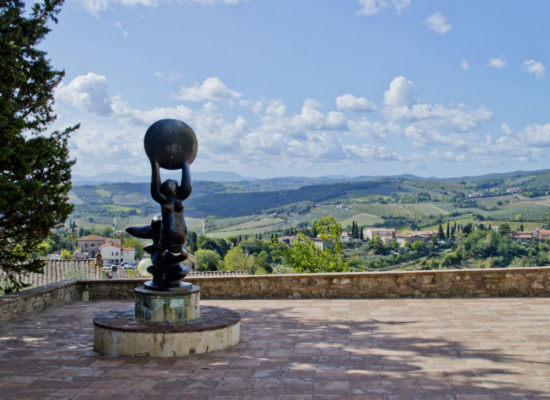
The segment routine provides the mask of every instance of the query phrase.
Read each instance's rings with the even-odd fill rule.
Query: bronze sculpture
[[[161,205],[161,214],[154,217],[150,225],[129,227],[125,230],[135,237],[152,239],[153,243],[144,248],[151,256],[152,265],[146,269],[153,275],[153,280],[145,283],[146,288],[157,290],[187,290],[191,286],[180,281],[188,274],[188,268],[180,263],[186,259],[188,254],[184,248],[187,237],[187,230],[183,214],[184,207],[183,202],[191,193],[192,189],[189,167],[196,155],[198,147],[196,137],[192,129],[186,124],[180,121],[171,119],[164,119],[156,122],[148,128],[144,140],[145,150],[151,162],[152,173],[151,188],[151,196]],[[160,167],[173,170],[182,169],[181,183],[169,178],[161,183],[160,172]]]

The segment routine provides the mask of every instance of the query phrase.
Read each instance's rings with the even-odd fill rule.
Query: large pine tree
[[[53,109],[53,92],[65,73],[55,70],[50,64],[44,51],[39,50],[37,46],[49,31],[48,23],[57,21],[56,17],[64,0],[44,0],[33,5],[31,10],[25,8],[25,4],[18,0],[0,0],[0,144],[2,148],[0,155],[0,281],[5,292],[23,287],[20,277],[21,272],[40,272],[43,266],[43,262],[30,256],[36,252],[37,246],[48,234],[51,228],[65,221],[73,208],[68,201],[68,193],[71,187],[71,167],[75,161],[70,160],[67,142],[70,133],[79,127],[74,126],[64,130],[47,133],[48,126],[56,119]]]

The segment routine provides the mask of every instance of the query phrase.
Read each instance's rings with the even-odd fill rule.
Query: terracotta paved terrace
[[[486,299],[375,300],[252,300],[203,301],[202,304],[226,307],[241,312],[241,343],[229,350],[177,359],[110,358],[94,353],[92,317],[101,311],[132,305],[125,301],[80,302],[49,310],[36,316],[20,320],[0,329],[0,399],[36,399],[305,399],[446,399],[469,400],[518,399],[550,399],[550,298],[492,298]]]

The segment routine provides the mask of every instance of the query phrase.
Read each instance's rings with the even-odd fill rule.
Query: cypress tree
[[[27,272],[41,272],[43,267],[41,260],[31,258],[31,254],[37,251],[38,244],[46,238],[51,228],[64,222],[72,210],[68,195],[71,185],[71,167],[74,163],[69,157],[68,140],[70,133],[77,129],[79,125],[68,128],[63,131],[47,132],[48,127],[57,118],[53,111],[54,91],[65,73],[55,70],[50,64],[44,51],[38,49],[39,44],[50,30],[48,26],[49,21],[57,22],[56,17],[64,0],[45,0],[34,4],[30,12],[21,0],[5,0],[0,3],[0,141],[2,148],[0,155],[0,256],[0,269],[3,275],[5,293],[17,290],[25,286],[21,279],[21,274]]]
[[[443,239],[445,238],[443,228],[441,224],[439,224],[438,229],[438,237],[439,239]]]

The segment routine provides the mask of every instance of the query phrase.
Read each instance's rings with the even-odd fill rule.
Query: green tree
[[[502,235],[506,235],[510,233],[511,232],[511,228],[509,224],[508,223],[504,223],[499,226],[498,233]]]
[[[42,242],[38,244],[37,248],[40,256],[44,256],[49,255],[52,249],[51,245],[46,241],[42,241]]]
[[[122,244],[123,247],[128,248],[134,248],[136,253],[136,257],[138,260],[142,258],[144,254],[144,247],[142,242],[138,238],[132,237],[131,238],[127,238],[123,239]]]
[[[211,250],[216,251],[220,257],[224,257],[226,253],[229,249],[229,245],[224,239],[220,238],[215,239],[208,237],[204,235],[199,235],[197,239],[197,245],[198,249]]]
[[[228,250],[229,252],[230,246],[229,244],[225,239],[221,238],[216,238],[215,241],[217,248],[216,250],[222,259],[226,254]]]
[[[68,195],[71,185],[70,167],[74,162],[69,159],[68,137],[78,126],[48,134],[46,130],[56,117],[53,111],[54,89],[63,77],[63,72],[55,70],[50,64],[44,51],[38,49],[39,44],[49,31],[48,22],[55,21],[63,0],[46,0],[34,4],[30,12],[21,0],[5,0],[0,3],[0,138],[3,147],[0,156],[0,268],[3,272],[6,292],[17,290],[24,286],[19,277],[20,271],[41,272],[44,262],[29,257],[47,236],[51,228],[64,222],[72,210]]]
[[[426,254],[427,252],[427,247],[424,241],[419,240],[414,242],[413,242],[411,246],[412,250],[413,250],[420,254]]]
[[[322,249],[314,244],[313,240],[299,232],[291,248],[283,247],[283,259],[298,272],[340,272],[345,271],[347,267],[343,260],[340,241],[341,227],[332,217],[325,216],[315,224],[315,228],[321,238],[327,245]]]
[[[187,248],[191,253],[195,253],[197,249],[197,234],[194,232],[189,232],[187,239]]]
[[[384,244],[381,238],[377,235],[374,238],[367,243],[367,248],[373,250],[375,254],[384,255],[388,254],[388,250],[386,246]]]
[[[70,251],[66,249],[63,249],[61,252],[61,259],[64,260],[70,260],[72,255]]]
[[[100,235],[106,237],[113,237],[113,229],[110,227],[106,227],[102,229]]]
[[[245,270],[247,262],[247,258],[244,253],[241,247],[235,246],[227,252],[223,260],[224,269],[228,271],[232,271]]]
[[[359,229],[357,223],[354,221],[352,221],[351,233],[351,237],[354,238],[359,238]]]
[[[442,239],[441,240],[445,239],[445,236],[443,228],[441,224],[439,224],[438,227],[438,239]]]
[[[195,254],[197,258],[197,269],[200,271],[216,271],[220,265],[221,258],[217,252],[213,250],[199,249]]]
[[[234,236],[228,236],[226,239],[227,242],[232,246],[236,246],[238,242],[238,237]],[[273,238],[273,233],[272,236]]]
[[[332,244],[332,249],[336,252],[341,253],[341,244],[340,240],[342,229],[340,224],[336,222],[334,218],[327,216],[323,216],[315,225],[316,230],[320,238]]]

